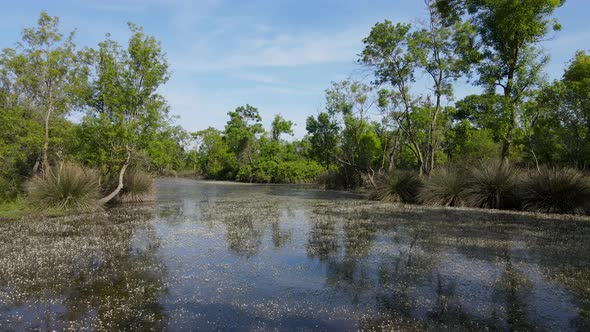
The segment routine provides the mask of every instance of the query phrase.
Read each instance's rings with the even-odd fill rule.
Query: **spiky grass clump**
[[[503,163],[496,161],[493,161],[484,163],[471,169],[468,187],[465,191],[465,198],[468,205],[481,208],[502,209],[509,209],[518,208],[519,202],[517,193],[518,189],[519,171],[515,168]]]
[[[27,187],[28,195],[30,201],[35,208],[43,209],[52,208],[63,210],[72,210],[79,211],[94,210],[100,207],[99,201],[100,195],[100,187],[97,174],[93,170],[85,168],[73,163],[64,163],[59,166],[53,168],[43,175],[34,176],[29,183]]]
[[[148,200],[153,192],[154,184],[154,179],[152,175],[144,171],[134,168],[130,169],[125,173],[123,182],[124,184],[121,194],[121,200],[128,201],[141,201]]]
[[[529,172],[522,184],[521,189],[521,195],[523,202],[523,209],[536,212],[567,214],[582,214],[589,211],[590,205],[590,180],[579,171],[567,168],[557,169],[542,168],[541,170]]]
[[[377,188],[370,195],[370,199],[388,202],[397,202],[414,204],[418,202],[418,196],[423,183],[416,173],[401,171],[388,176],[385,176],[378,180]]]
[[[456,170],[441,169],[434,172],[425,182],[420,192],[419,197],[420,202],[426,205],[437,206],[448,206],[461,207],[467,205],[465,193],[467,189],[467,183],[465,175]]]

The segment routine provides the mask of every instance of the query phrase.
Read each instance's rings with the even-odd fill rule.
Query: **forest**
[[[351,78],[333,83],[325,90],[324,109],[306,118],[304,138],[293,137],[293,122],[277,113],[269,128],[264,128],[258,108],[246,104],[227,111],[226,127],[190,132],[180,127],[160,89],[172,75],[165,51],[156,37],[147,35],[141,27],[129,22],[129,40],[123,46],[109,36],[93,48],[76,46],[76,32],[62,31],[58,18],[42,11],[35,25],[22,31],[22,38],[0,54],[0,202],[22,206],[29,203],[38,209],[79,210],[98,208],[116,201],[140,199],[151,190],[153,176],[178,176],[256,183],[315,183],[327,189],[368,191],[371,198],[394,202],[567,213],[590,214],[590,56],[583,50],[573,51],[560,79],[549,81],[544,71],[549,58],[541,43],[558,34],[561,27],[553,12],[565,2],[561,0],[426,0],[427,20],[420,22],[377,21],[367,34],[355,60],[370,79]],[[457,99],[453,92],[460,81],[478,87],[480,93]]]

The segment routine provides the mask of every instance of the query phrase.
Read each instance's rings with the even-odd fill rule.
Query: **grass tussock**
[[[521,172],[517,169],[507,164],[496,161],[482,163],[478,166],[471,169],[469,176],[469,180],[468,187],[465,192],[465,199],[469,206],[481,208],[500,209],[513,209],[519,207],[518,192],[518,183]]]
[[[388,202],[397,202],[413,204],[417,203],[419,194],[423,184],[418,175],[412,172],[398,171],[393,174],[381,177],[377,182],[377,188],[370,195],[370,199]]]
[[[29,200],[34,208],[41,209],[52,209],[83,211],[90,210],[94,210],[100,207],[99,201],[100,197],[100,188],[98,176],[94,170],[85,168],[73,163],[65,163],[53,168],[43,175],[34,176],[30,181],[27,187],[28,195]]]
[[[579,171],[567,168],[561,169],[551,168],[542,168],[540,171],[530,171],[522,184],[521,195],[523,202],[523,209],[527,211],[566,214],[581,214],[590,212],[590,181]]]
[[[467,206],[466,194],[468,182],[464,174],[463,174],[457,170],[439,169],[434,172],[425,182],[419,194],[419,201],[425,205],[436,206],[443,206],[460,207]]]
[[[120,200],[130,202],[135,202],[144,201],[150,199],[154,189],[154,177],[150,174],[144,171],[135,168],[129,170],[125,173],[123,182],[124,186],[122,190]]]

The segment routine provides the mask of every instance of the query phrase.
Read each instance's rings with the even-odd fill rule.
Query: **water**
[[[589,330],[590,322],[590,220],[524,216],[518,214],[404,207],[367,201],[357,195],[314,190],[293,186],[269,186],[200,182],[185,180],[160,180],[155,203],[124,207],[93,215],[0,223],[0,330],[64,330],[340,330]]]

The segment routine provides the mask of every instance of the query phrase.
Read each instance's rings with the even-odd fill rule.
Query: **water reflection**
[[[0,272],[0,321],[10,322],[6,329],[38,328],[43,329],[77,328],[160,330],[275,330],[484,330],[589,330],[590,320],[590,222],[582,220],[547,220],[519,215],[453,210],[429,210],[405,208],[365,201],[354,195],[336,194],[298,187],[226,184],[175,180],[159,182],[157,201],[152,210],[112,210],[109,216],[68,221],[0,224],[0,264],[7,267]]]
[[[0,278],[0,330],[61,330],[65,329],[132,330],[149,330],[160,329],[165,316],[164,310],[158,300],[166,291],[165,281],[166,269],[156,256],[159,246],[159,239],[149,221],[153,218],[149,210],[128,208],[110,211],[108,215],[71,217],[60,220],[35,220],[26,222],[2,224],[2,238],[11,237],[16,243],[3,241],[0,245],[2,252]]]

